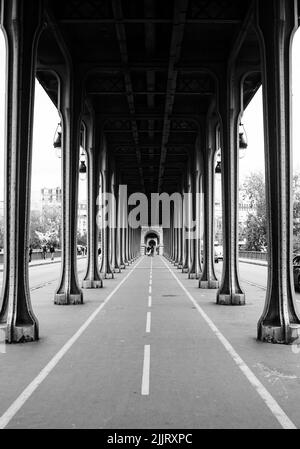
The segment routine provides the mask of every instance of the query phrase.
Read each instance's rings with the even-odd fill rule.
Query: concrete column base
[[[187,267],[183,267],[182,269],[182,273],[188,273],[188,269],[189,270]]]
[[[59,293],[55,294],[54,300],[54,304],[59,305],[74,305],[83,304],[83,296],[82,292],[81,292],[77,294],[73,294]]]
[[[82,283],[82,288],[87,289],[103,288],[103,284],[102,280],[83,280]]]
[[[113,279],[114,279],[114,273],[112,272],[108,273],[105,273],[104,275],[104,279],[110,279],[108,278]]]
[[[194,279],[192,280],[199,279],[199,273],[189,273],[188,275],[188,279]]]
[[[291,344],[300,338],[300,324],[290,324],[287,326],[281,325],[283,326],[277,326],[262,324],[258,325],[258,336],[257,338],[261,341],[271,343],[287,344]]]
[[[0,329],[5,333],[5,341],[8,343],[21,343],[35,341],[39,339],[38,334],[38,323],[31,323],[33,324],[15,325],[10,325],[4,324],[0,325]]]
[[[245,294],[243,293],[233,293],[231,294],[217,294],[217,304],[222,305],[245,305]]]
[[[200,280],[199,283],[199,288],[206,289],[215,289],[219,288],[219,282],[218,280],[214,280],[204,281]]]

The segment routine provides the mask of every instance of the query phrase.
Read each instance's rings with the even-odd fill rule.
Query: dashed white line
[[[161,258],[163,262],[182,289],[186,294],[202,317],[221,343],[250,383],[255,389],[273,415],[284,429],[297,429],[295,425],[286,414],[277,402],[268,391],[251,370],[242,359],[229,342],[199,305],[190,293],[163,259]]]
[[[152,286],[150,284],[149,289],[149,294],[153,293],[152,292]]]
[[[38,387],[47,377],[59,362],[79,338],[92,322],[112,297],[119,289],[133,272],[143,259],[143,256],[136,266],[131,270],[127,274],[107,297],[101,305],[95,310],[78,330],[56,354],[25,389],[4,413],[0,418],[0,429],[4,429],[32,395]]]
[[[151,312],[147,312],[146,327],[146,333],[150,333],[151,331]]]
[[[145,345],[144,348],[144,355],[143,368],[142,381],[141,394],[144,395],[149,395],[150,372],[150,345]]]
[[[148,297],[148,307],[151,308],[152,306],[152,297],[150,294]]]
[[[152,279],[150,277],[149,284],[150,285],[152,285]]]

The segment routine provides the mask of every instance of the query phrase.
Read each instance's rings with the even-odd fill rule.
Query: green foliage
[[[266,248],[267,244],[267,222],[266,209],[265,186],[264,178],[261,172],[251,173],[246,179],[243,185],[244,195],[244,200],[246,198],[253,212],[249,213],[246,223],[245,231],[246,245],[246,250],[253,251],[260,251]]]
[[[246,247],[247,250],[260,251],[267,246],[267,220],[266,209],[265,186],[263,174],[259,172],[250,174],[246,179],[243,185],[244,192],[244,199],[247,199],[253,209],[254,212],[249,214],[246,223],[246,238],[247,242]],[[293,237],[294,251],[300,251],[300,174],[298,173],[293,176]]]
[[[0,250],[3,249],[4,243],[4,220],[2,216],[0,219]]]
[[[30,219],[30,243],[33,248],[39,248],[44,245],[53,245],[58,248],[59,244],[61,225],[61,208],[58,206],[47,206],[49,207],[44,207],[42,213],[38,211],[32,211]]]
[[[77,243],[78,245],[87,246],[87,234],[86,232],[83,234],[79,234],[81,233],[77,232]]]

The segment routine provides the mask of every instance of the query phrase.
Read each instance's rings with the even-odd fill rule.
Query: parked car
[[[222,246],[218,245],[214,245],[214,262],[217,263],[220,261],[218,260],[223,260],[223,250]],[[201,263],[205,262],[204,261],[203,249],[201,252]]]
[[[293,257],[293,272],[294,284],[295,290],[300,290],[300,254],[297,254],[297,255]]]
[[[214,250],[215,262],[217,263],[220,261],[218,260],[223,260],[223,248],[222,246],[218,244],[214,244]]]

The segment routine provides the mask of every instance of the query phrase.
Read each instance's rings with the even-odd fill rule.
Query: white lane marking
[[[152,288],[150,284],[149,289],[149,294],[153,293],[152,292]]]
[[[162,260],[172,275],[191,301],[213,332],[222,344],[240,369],[265,403],[268,408],[284,429],[297,429],[296,425],[293,423],[280,406],[243,360],[238,354],[230,343],[226,338],[219,330],[207,314],[206,314],[193,297],[163,259]]]
[[[144,348],[144,355],[143,368],[142,381],[141,394],[144,395],[149,395],[149,391],[150,371],[150,345],[145,345]]]
[[[149,308],[152,307],[152,297],[153,296],[149,295],[148,300],[148,306]]]
[[[0,418],[0,429],[4,429],[35,391],[38,387],[46,378],[56,366],[63,357],[79,338],[92,322],[112,297],[119,289],[142,261],[143,257],[128,273],[108,296],[104,301],[90,316],[85,322],[48,363],[33,380],[23,391],[18,397],[4,413]]]
[[[146,327],[146,333],[150,333],[151,331],[151,312],[147,312]]]
[[[150,277],[149,284],[150,285],[152,285],[152,279]]]

